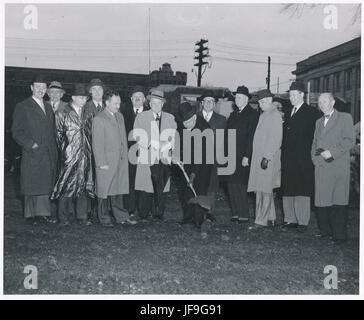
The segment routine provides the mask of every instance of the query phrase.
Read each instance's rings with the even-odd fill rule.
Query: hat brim
[[[89,92],[92,87],[97,86],[101,86],[105,92],[106,90],[106,86],[104,84],[100,83],[101,84],[96,84],[88,85],[86,89],[88,92]]]
[[[235,92],[237,91],[233,92],[232,93],[235,98],[236,94],[241,94],[245,95],[250,99],[253,97],[249,94],[244,93],[240,92]]]
[[[152,99],[150,98],[155,98],[160,100],[164,102],[166,102],[166,99],[162,97],[154,95],[147,95],[147,100],[149,101]]]
[[[207,95],[203,95],[199,97],[198,100],[202,102],[205,98],[209,97],[214,98],[215,102],[219,101],[217,100],[219,99],[215,96]]]
[[[65,90],[63,88],[59,87],[51,87],[47,89],[47,92],[52,89],[56,89],[61,90],[64,94],[65,92]]]

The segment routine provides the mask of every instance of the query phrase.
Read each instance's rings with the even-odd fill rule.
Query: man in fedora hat
[[[203,117],[213,131],[214,133],[214,150],[220,150],[224,148],[223,139],[217,139],[216,136],[217,131],[223,137],[226,126],[226,118],[219,114],[214,111],[215,106],[218,99],[214,94],[213,90],[206,90],[200,98],[202,105],[202,111],[198,114]],[[215,159],[210,178],[208,195],[211,197],[211,208],[207,214],[207,218],[213,221],[215,220],[214,214],[215,212],[215,205],[216,193],[219,188],[219,180],[217,172],[218,165],[217,165],[216,156]]]
[[[46,221],[51,215],[51,206],[49,196],[52,190],[56,176],[57,158],[57,149],[56,145],[54,116],[50,105],[46,104],[43,99],[47,89],[47,84],[43,76],[37,75],[33,80],[30,86],[32,92],[32,96],[21,102],[16,105],[13,117],[12,131],[13,139],[19,144],[22,149],[21,168],[20,182],[21,192],[24,196],[24,217],[33,224],[35,222],[34,218],[39,217],[43,217]]]
[[[239,86],[234,94],[235,100],[234,110],[230,115],[227,121],[227,132],[230,130],[234,130],[236,134],[236,138],[234,143],[236,152],[236,168],[233,174],[222,177],[227,183],[232,214],[231,221],[233,222],[244,223],[249,222],[249,210],[247,190],[251,160],[253,139],[258,120],[258,113],[250,106],[249,101],[251,97],[249,90],[246,86]],[[226,133],[225,144],[225,150],[228,150],[228,136]]]
[[[91,137],[92,115],[85,112],[84,107],[87,100],[88,92],[83,84],[75,84],[71,94],[72,98],[69,109],[61,114],[57,126],[57,135],[58,143],[61,147],[61,152],[62,156],[59,176],[52,192],[51,199],[59,199],[58,217],[61,224],[68,225],[67,209],[69,201],[74,199],[76,207],[76,216],[80,225],[90,225],[91,223],[87,218],[87,198],[94,195],[93,170],[91,144]]]
[[[204,118],[199,114],[194,106],[187,102],[185,102],[179,105],[178,112],[178,131],[180,139],[180,148],[174,150],[173,157],[173,162],[181,161],[190,181],[198,196],[208,195],[210,187],[211,175],[213,165],[207,157],[207,144],[214,144],[214,135],[213,131]],[[201,229],[202,236],[206,237],[206,230],[204,230],[204,223],[207,218],[208,211],[196,204],[188,203],[190,199],[195,196],[183,177],[182,182],[179,186],[182,203],[183,217],[181,224],[192,224]],[[196,150],[195,145],[202,148]],[[197,150],[198,154],[195,153]]]
[[[87,92],[92,96],[86,103],[84,107],[85,113],[94,117],[105,108],[105,104],[103,100],[103,95],[106,88],[102,80],[96,78],[91,80],[87,87]],[[96,199],[88,199],[88,214],[91,219],[96,219],[97,213],[97,206]]]
[[[131,94],[130,103],[128,103],[122,113],[124,117],[127,137],[128,139],[128,148],[130,149],[136,142],[129,134],[132,130],[134,126],[135,119],[138,114],[142,112],[151,109],[145,105],[146,99],[144,93],[144,88],[140,86],[136,86],[132,89]],[[139,192],[135,190],[136,164],[129,162],[129,194],[125,195],[125,204],[129,211],[130,215],[134,215],[136,210],[140,203],[139,198]]]
[[[65,92],[63,88],[61,83],[57,81],[52,81],[48,87],[47,91],[47,95],[48,95],[50,99],[48,102],[51,106],[54,113],[56,113],[56,111],[63,112],[66,107],[68,104],[65,102],[61,100]]]
[[[103,95],[105,90],[105,86],[101,80],[99,79],[92,79],[88,85],[87,90],[91,96],[91,99],[86,103],[85,108],[86,112],[91,112],[95,115],[100,112],[104,109],[105,105],[103,101]]]
[[[136,170],[135,189],[139,191],[139,214],[142,219],[146,219],[151,212],[155,219],[163,220],[166,198],[165,193],[170,191],[170,170],[169,166],[163,158],[166,154],[170,155],[171,150],[174,146],[174,139],[177,126],[173,115],[162,111],[162,107],[166,101],[163,91],[153,89],[148,97],[151,110],[138,113],[135,120],[133,132],[133,138],[137,141],[138,149],[138,161]]]
[[[118,92],[109,89],[105,94],[105,109],[94,118],[92,125],[92,144],[95,161],[96,171],[96,189],[98,200],[98,215],[100,222],[103,226],[109,227],[113,226],[108,210],[108,202],[117,224],[134,224],[137,222],[130,219],[129,214],[124,205],[123,196],[129,192],[128,150],[126,133],[123,115],[119,111],[121,100]]]
[[[253,228],[266,227],[270,224],[274,226],[276,218],[275,208],[273,196],[273,189],[280,187],[281,175],[281,159],[282,127],[282,119],[280,114],[276,107],[272,102],[273,96],[268,88],[257,92],[259,105],[262,111],[255,132],[253,141],[251,165],[248,186],[248,192],[256,192],[255,226]]]
[[[286,117],[283,128],[282,157],[282,187],[284,218],[283,228],[298,228],[298,231],[305,231],[310,219],[311,209],[311,199],[314,189],[314,168],[311,157],[311,149],[315,128],[315,123],[319,116],[318,111],[308,105],[304,102],[305,86],[303,82],[296,81],[291,84],[289,90],[289,98],[293,107],[290,113]]]

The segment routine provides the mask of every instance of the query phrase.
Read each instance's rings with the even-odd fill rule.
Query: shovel
[[[210,210],[212,206],[212,200],[210,196],[204,195],[200,195],[198,196],[192,184],[188,175],[184,169],[183,164],[182,162],[176,160],[175,164],[181,169],[189,187],[195,196],[189,200],[187,204],[196,204],[203,208],[207,210]]]

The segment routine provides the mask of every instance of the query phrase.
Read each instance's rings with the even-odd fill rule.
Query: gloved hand
[[[263,158],[261,162],[261,167],[263,170],[267,169],[268,165],[268,159],[264,158]]]

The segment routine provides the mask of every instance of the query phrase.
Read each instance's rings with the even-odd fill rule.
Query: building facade
[[[153,87],[157,86],[161,84],[180,85],[186,85],[187,81],[187,73],[178,71],[174,74],[170,64],[165,62],[159,70],[155,70],[151,72],[151,86]]]
[[[360,94],[360,90],[361,84],[360,80],[361,74],[361,36],[352,40],[314,55],[304,60],[297,63],[296,70],[292,72],[296,76],[296,80],[303,81],[306,85],[308,92],[307,99],[311,105],[317,105],[317,101],[319,93],[326,92],[331,92],[334,96],[342,99],[347,103],[347,107],[350,111],[353,117],[354,123],[360,122],[360,105],[361,101]]]

